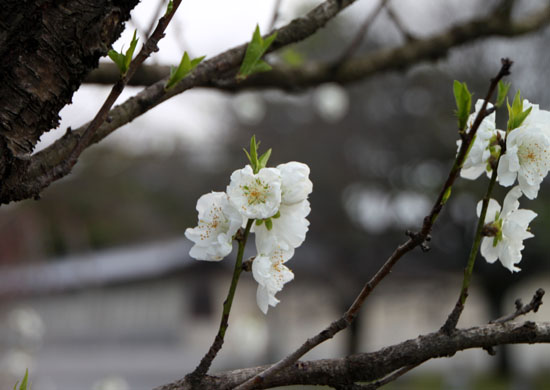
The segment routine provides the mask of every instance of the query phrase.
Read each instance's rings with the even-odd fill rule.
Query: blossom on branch
[[[484,171],[489,175],[492,170],[491,163],[491,157],[497,159],[500,152],[500,147],[498,143],[499,138],[504,137],[505,132],[496,129],[495,116],[494,112],[483,119],[479,127],[473,140],[460,173],[461,177],[472,180],[477,179]],[[484,100],[481,99],[476,102],[475,111],[468,119],[466,132],[469,133],[474,122],[483,104]],[[462,144],[462,140],[457,140],[458,151]],[[493,108],[493,104],[487,103],[487,109]]]
[[[514,184],[517,178],[521,190],[530,200],[537,197],[540,185],[550,169],[550,111],[540,110],[538,105],[531,104],[525,99],[523,103],[527,108],[531,107],[531,111],[525,119],[521,126],[509,132],[506,139],[506,152],[501,158],[498,169],[498,182],[504,186],[510,186]]]
[[[310,169],[306,164],[293,161],[287,163],[278,165],[277,168],[280,171],[282,184],[281,188],[282,192],[282,204],[291,205],[305,200],[312,191],[313,185],[309,177]]]
[[[254,279],[258,282],[258,285],[256,297],[258,306],[263,313],[266,314],[269,306],[276,306],[279,301],[275,296],[276,293],[282,290],[283,286],[294,278],[294,275],[290,269],[283,264],[294,255],[294,249],[284,250],[278,248],[267,254],[261,253],[257,255],[252,264],[252,271]]]
[[[281,178],[280,171],[275,168],[261,168],[258,173],[254,174],[251,166],[247,165],[242,169],[234,171],[231,176],[231,180],[227,190],[228,197],[232,205],[245,217],[249,219],[263,219],[268,218],[276,214],[281,203]]]
[[[307,199],[301,202],[290,205],[281,204],[277,217],[272,217],[269,223],[264,223],[254,226],[253,230],[256,236],[255,241],[258,252],[270,253],[278,247],[284,250],[289,250],[299,247],[305,239],[306,234],[309,228],[309,222],[306,218],[311,210],[309,202]]]
[[[227,195],[223,192],[212,192],[203,195],[198,199],[196,208],[198,212],[198,226],[194,228],[188,228],[185,232],[185,236],[196,244],[190,249],[190,256],[198,260],[217,261],[221,260],[231,252],[232,248],[232,241],[233,237],[243,222],[243,218],[237,210],[229,203]]]
[[[488,263],[494,263],[498,258],[502,265],[512,272],[520,271],[516,264],[520,262],[522,256],[521,252],[524,248],[523,241],[534,236],[529,230],[528,224],[538,215],[531,210],[523,209],[519,209],[519,198],[523,194],[519,186],[516,186],[509,191],[504,200],[502,209],[496,200],[490,198],[487,210],[485,223],[485,231],[488,236],[483,238],[481,245],[481,253]],[[482,200],[477,204],[477,215],[480,216],[482,207]]]

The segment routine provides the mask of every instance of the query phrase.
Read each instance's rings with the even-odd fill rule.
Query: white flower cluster
[[[461,176],[472,180],[476,179],[485,171],[489,177],[495,163],[498,161],[497,180],[500,185],[507,187],[519,183],[506,194],[502,208],[496,200],[490,198],[485,221],[485,230],[486,236],[481,243],[481,253],[488,262],[492,263],[499,259],[503,266],[514,272],[521,270],[515,265],[521,261],[524,239],[533,237],[528,225],[538,215],[531,210],[519,209],[519,199],[523,193],[529,199],[536,198],[542,181],[547,175],[550,169],[550,111],[542,110],[537,106],[524,99],[520,111],[527,116],[514,128],[509,128],[507,132],[496,129],[494,112],[484,118],[477,132],[461,170]],[[469,117],[466,132],[469,132],[483,102],[479,99],[476,104],[476,112]],[[477,207],[478,217],[481,213],[481,200]],[[462,141],[457,142],[459,149]],[[514,115],[510,107],[509,114]],[[488,108],[493,107],[488,103]]]
[[[252,264],[253,277],[258,282],[257,303],[262,312],[267,313],[269,306],[275,306],[279,301],[274,297],[294,276],[292,272],[285,264],[293,255],[295,249],[303,243],[309,224],[306,218],[310,211],[308,197],[312,190],[312,183],[309,178],[310,169],[305,163],[289,162],[273,168],[261,168],[256,174],[250,165],[233,172],[226,192],[214,192],[201,196],[197,202],[198,226],[194,228],[188,228],[185,233],[186,237],[195,243],[189,255],[197,260],[220,261],[232,251],[232,239],[240,227],[245,225],[249,219],[256,220],[251,231],[255,233],[255,241],[257,254]]]

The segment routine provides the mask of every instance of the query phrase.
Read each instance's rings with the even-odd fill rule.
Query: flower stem
[[[483,199],[482,206],[475,233],[474,239],[468,259],[467,265],[465,269],[461,291],[457,303],[442,328],[445,333],[450,334],[455,329],[461,314],[464,308],[465,303],[468,296],[468,290],[470,285],[474,267],[481,242],[484,224],[490,197],[497,179],[497,170],[500,159],[496,163],[485,195]]]
[[[226,298],[223,304],[223,309],[218,332],[213,343],[208,351],[194,371],[186,376],[189,381],[194,387],[200,384],[201,381],[208,371],[212,362],[223,345],[224,337],[228,327],[228,321],[236,289],[242,269],[242,262],[247,239],[254,221],[253,219],[249,219],[243,233],[241,229],[237,234],[236,239],[238,242],[238,251],[230,287]]]

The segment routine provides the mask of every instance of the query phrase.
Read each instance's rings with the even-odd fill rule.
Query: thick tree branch
[[[180,0],[174,0],[170,12],[166,12],[158,21],[156,28],[144,44],[135,58],[131,61],[127,70],[121,75],[119,79],[112,88],[110,93],[92,121],[88,123],[83,133],[69,155],[61,162],[48,171],[44,170],[40,180],[47,185],[51,182],[60,178],[68,174],[76,162],[83,150],[88,147],[98,129],[107,118],[110,109],[122,92],[127,84],[141,64],[154,52],[158,51],[158,43],[165,35],[165,31],[182,1]]]
[[[456,352],[474,348],[488,349],[500,345],[507,344],[550,343],[550,322],[533,323],[528,321],[521,323],[498,323],[465,329],[458,329],[450,336],[437,332],[426,335],[384,348],[376,352],[351,355],[345,358],[298,362],[292,366],[285,369],[254,388],[261,389],[289,385],[330,385],[336,383],[347,383],[375,381],[405,367],[412,366],[434,358],[453,356]],[[214,376],[205,376],[201,388],[205,390],[214,389],[230,389],[264,370],[265,366],[218,373]],[[154,390],[185,390],[190,389],[189,383],[182,379],[173,383],[158,387]]]
[[[338,72],[331,72],[331,63],[311,63],[299,68],[275,65],[272,71],[255,75],[240,83],[235,82],[232,78],[215,79],[206,85],[193,85],[203,87],[212,87],[230,91],[237,91],[258,88],[275,88],[290,91],[300,90],[326,82],[349,83],[364,79],[381,72],[396,70],[403,70],[422,61],[434,61],[445,57],[450,49],[471,42],[493,36],[514,37],[536,31],[550,24],[550,5],[534,14],[517,21],[511,21],[505,18],[496,18],[492,15],[467,22],[450,28],[431,37],[413,40],[395,48],[383,49],[346,61]],[[143,66],[132,82],[136,85],[151,85],[169,74],[169,66]],[[116,69],[102,64],[100,68],[91,73],[86,82],[110,85],[115,82],[117,76]]]
[[[102,124],[95,135],[92,142],[98,142],[112,132],[164,101],[186,90],[197,87],[211,87],[232,91],[243,89],[272,87],[289,90],[294,90],[329,81],[345,83],[363,79],[383,71],[403,69],[425,60],[433,60],[443,57],[450,48],[485,37],[496,35],[505,36],[515,36],[534,31],[550,23],[550,5],[535,14],[516,21],[511,21],[507,18],[498,18],[492,15],[459,25],[432,37],[415,41],[393,49],[384,49],[360,59],[350,60],[335,73],[330,71],[330,64],[305,66],[299,69],[275,68],[270,72],[253,76],[241,83],[237,83],[234,77],[244,53],[245,45],[234,48],[200,64],[193,73],[180,82],[176,87],[168,91],[164,91],[164,81],[160,80],[109,112],[108,121]],[[74,147],[84,127],[68,133],[48,148],[30,158],[23,157],[12,161],[10,172],[5,172],[0,189],[0,204],[38,196],[41,190],[50,183],[42,175],[63,162]],[[272,50],[306,38],[323,26],[340,11],[354,1],[327,0],[304,17],[296,19],[286,26],[279,29],[277,38],[270,49]]]
[[[107,121],[102,124],[94,135],[93,142],[97,142],[113,131],[162,102],[188,89],[199,86],[206,86],[221,75],[235,74],[244,56],[246,45],[242,44],[200,64],[193,73],[180,82],[177,86],[168,91],[164,91],[164,81],[157,82],[123,104],[112,109],[107,116]],[[59,169],[78,143],[78,139],[89,125],[85,125],[77,131],[70,132],[48,148],[30,158],[22,156],[14,160],[10,170],[4,175],[0,189],[0,204],[33,197],[37,197],[42,189],[51,183],[51,172]],[[327,0],[312,10],[304,17],[295,19],[287,25],[277,30],[277,38],[270,47],[270,51],[304,39],[312,35],[334,17],[343,9],[351,4],[356,0]],[[58,178],[65,172],[61,172]]]
[[[104,55],[123,30],[124,23],[138,0],[103,0],[99,1],[75,0],[56,2],[45,0],[33,1],[7,0],[2,3],[0,14],[0,53],[2,60],[0,64],[0,165],[0,184],[3,188],[3,178],[11,173],[13,159],[27,156],[43,133],[57,126],[59,119],[58,112],[71,101],[72,95],[88,72],[97,66],[99,58]]]

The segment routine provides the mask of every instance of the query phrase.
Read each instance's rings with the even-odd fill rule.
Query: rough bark
[[[550,322],[535,323],[528,321],[520,323],[506,323],[492,324],[466,329],[459,329],[449,336],[439,331],[387,347],[375,352],[352,355],[344,358],[309,361],[300,361],[269,378],[254,388],[259,389],[291,385],[325,385],[332,386],[373,381],[382,378],[403,367],[413,366],[433,358],[450,357],[459,351],[475,348],[489,349],[495,346],[504,344],[533,343],[550,343]],[[202,383],[201,389],[231,389],[269,367],[263,366],[219,373],[215,375],[207,376]],[[158,390],[186,390],[191,388],[189,383],[183,379],[154,389]]]
[[[0,177],[4,178],[9,175],[14,159],[25,159],[31,152],[42,134],[58,125],[60,119],[58,113],[68,103],[86,75],[97,66],[100,57],[106,55],[111,45],[120,35],[133,7],[137,4],[138,0],[69,0],[61,1],[45,0],[33,1],[5,0],[0,15],[0,78],[2,82],[0,86]]]

